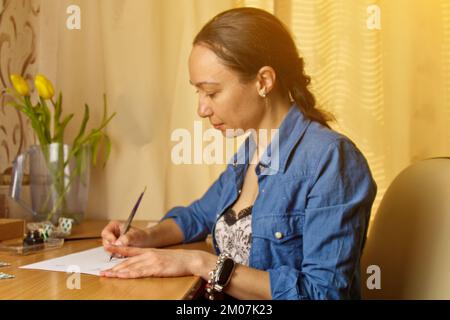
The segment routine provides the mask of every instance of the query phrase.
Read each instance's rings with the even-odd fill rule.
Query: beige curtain
[[[425,158],[450,155],[450,3],[445,0],[387,0],[383,1],[349,0],[254,0],[240,1],[239,5],[249,5],[269,10],[281,18],[290,28],[297,41],[298,47],[306,62],[306,70],[313,79],[312,86],[320,105],[335,114],[337,121],[332,127],[352,138],[366,156],[378,186],[378,192],[374,207],[377,208],[388,186],[399,172],[412,163]]]
[[[281,18],[291,30],[306,61],[306,69],[313,79],[313,89],[321,106],[335,114],[337,121],[333,127],[353,139],[367,158],[379,187],[375,209],[392,179],[404,168],[419,159],[450,154],[450,4],[443,0],[389,0],[385,1],[347,0],[255,0],[251,1],[225,0],[42,0],[33,2],[40,7],[39,14],[36,71],[46,74],[64,94],[65,112],[76,112],[77,116],[68,133],[72,138],[81,120],[83,104],[87,102],[93,110],[91,126],[101,118],[103,91],[108,94],[110,111],[117,111],[117,116],[108,128],[113,144],[111,158],[105,169],[99,168],[93,171],[88,214],[92,218],[125,218],[136,198],[146,184],[149,189],[136,219],[157,219],[174,205],[185,205],[200,196],[217,177],[223,166],[196,165],[173,165],[169,154],[174,144],[170,139],[171,132],[179,127],[193,131],[193,120],[200,120],[196,114],[196,96],[189,84],[187,61],[193,37],[202,25],[218,12],[237,6],[256,6],[272,12]],[[81,30],[66,29],[67,6],[77,4],[81,10]]]
[[[187,165],[177,166],[171,163],[170,152],[174,143],[170,139],[172,131],[177,128],[193,129],[193,121],[197,120],[195,91],[190,87],[187,65],[192,39],[201,26],[214,15],[233,6],[231,1],[149,0],[87,0],[81,1],[41,0],[41,24],[39,62],[39,71],[49,75],[64,92],[64,102],[67,112],[74,111],[79,115],[72,127],[69,137],[75,134],[81,120],[84,101],[94,109],[92,124],[99,122],[102,110],[102,93],[106,92],[109,99],[109,109],[118,113],[108,129],[113,145],[110,161],[104,169],[98,168],[93,171],[88,211],[88,216],[92,218],[122,219],[127,217],[138,195],[147,184],[148,189],[136,219],[158,219],[170,208],[176,205],[186,205],[196,198],[201,196],[221,169],[204,165]],[[66,29],[67,6],[77,4],[81,10],[81,30]]]

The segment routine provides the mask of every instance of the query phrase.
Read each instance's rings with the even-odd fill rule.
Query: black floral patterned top
[[[252,240],[251,221],[251,217],[253,206],[242,209],[236,216],[236,212],[230,207],[219,219],[216,224],[215,235],[217,244],[221,252],[226,252],[231,255],[234,261],[239,264],[248,265],[249,255]]]

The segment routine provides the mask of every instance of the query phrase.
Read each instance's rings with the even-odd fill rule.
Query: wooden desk
[[[70,274],[59,272],[19,269],[19,266],[25,265],[101,246],[101,239],[92,239],[67,240],[62,248],[24,256],[17,256],[0,253],[0,261],[11,263],[11,266],[0,268],[0,272],[16,275],[15,279],[0,280],[0,299],[76,299],[82,300],[105,299],[160,299],[164,300],[181,299],[191,299],[197,295],[203,284],[202,278],[194,276],[171,278],[148,278],[127,280],[106,278],[82,274],[80,279],[81,289],[68,289],[66,283]],[[92,221],[78,227],[79,232],[74,232],[73,238],[77,238],[77,233],[84,238],[88,238],[94,234],[99,234],[101,229],[107,222]],[[212,252],[212,248],[205,241],[191,244],[174,246],[173,248],[198,249]],[[145,226],[148,222],[137,221],[132,225]]]

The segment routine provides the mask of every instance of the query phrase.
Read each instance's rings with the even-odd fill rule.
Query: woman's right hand
[[[122,235],[124,226],[124,223],[117,221],[110,221],[106,226],[101,233],[102,238],[103,246],[110,245],[122,246],[143,247],[148,247],[150,242],[150,235],[148,230],[143,230],[135,227],[131,227],[125,235]]]

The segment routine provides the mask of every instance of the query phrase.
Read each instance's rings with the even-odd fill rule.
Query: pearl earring
[[[262,91],[259,91],[259,95],[263,98],[267,97],[266,96],[266,94],[264,90],[260,90]]]

